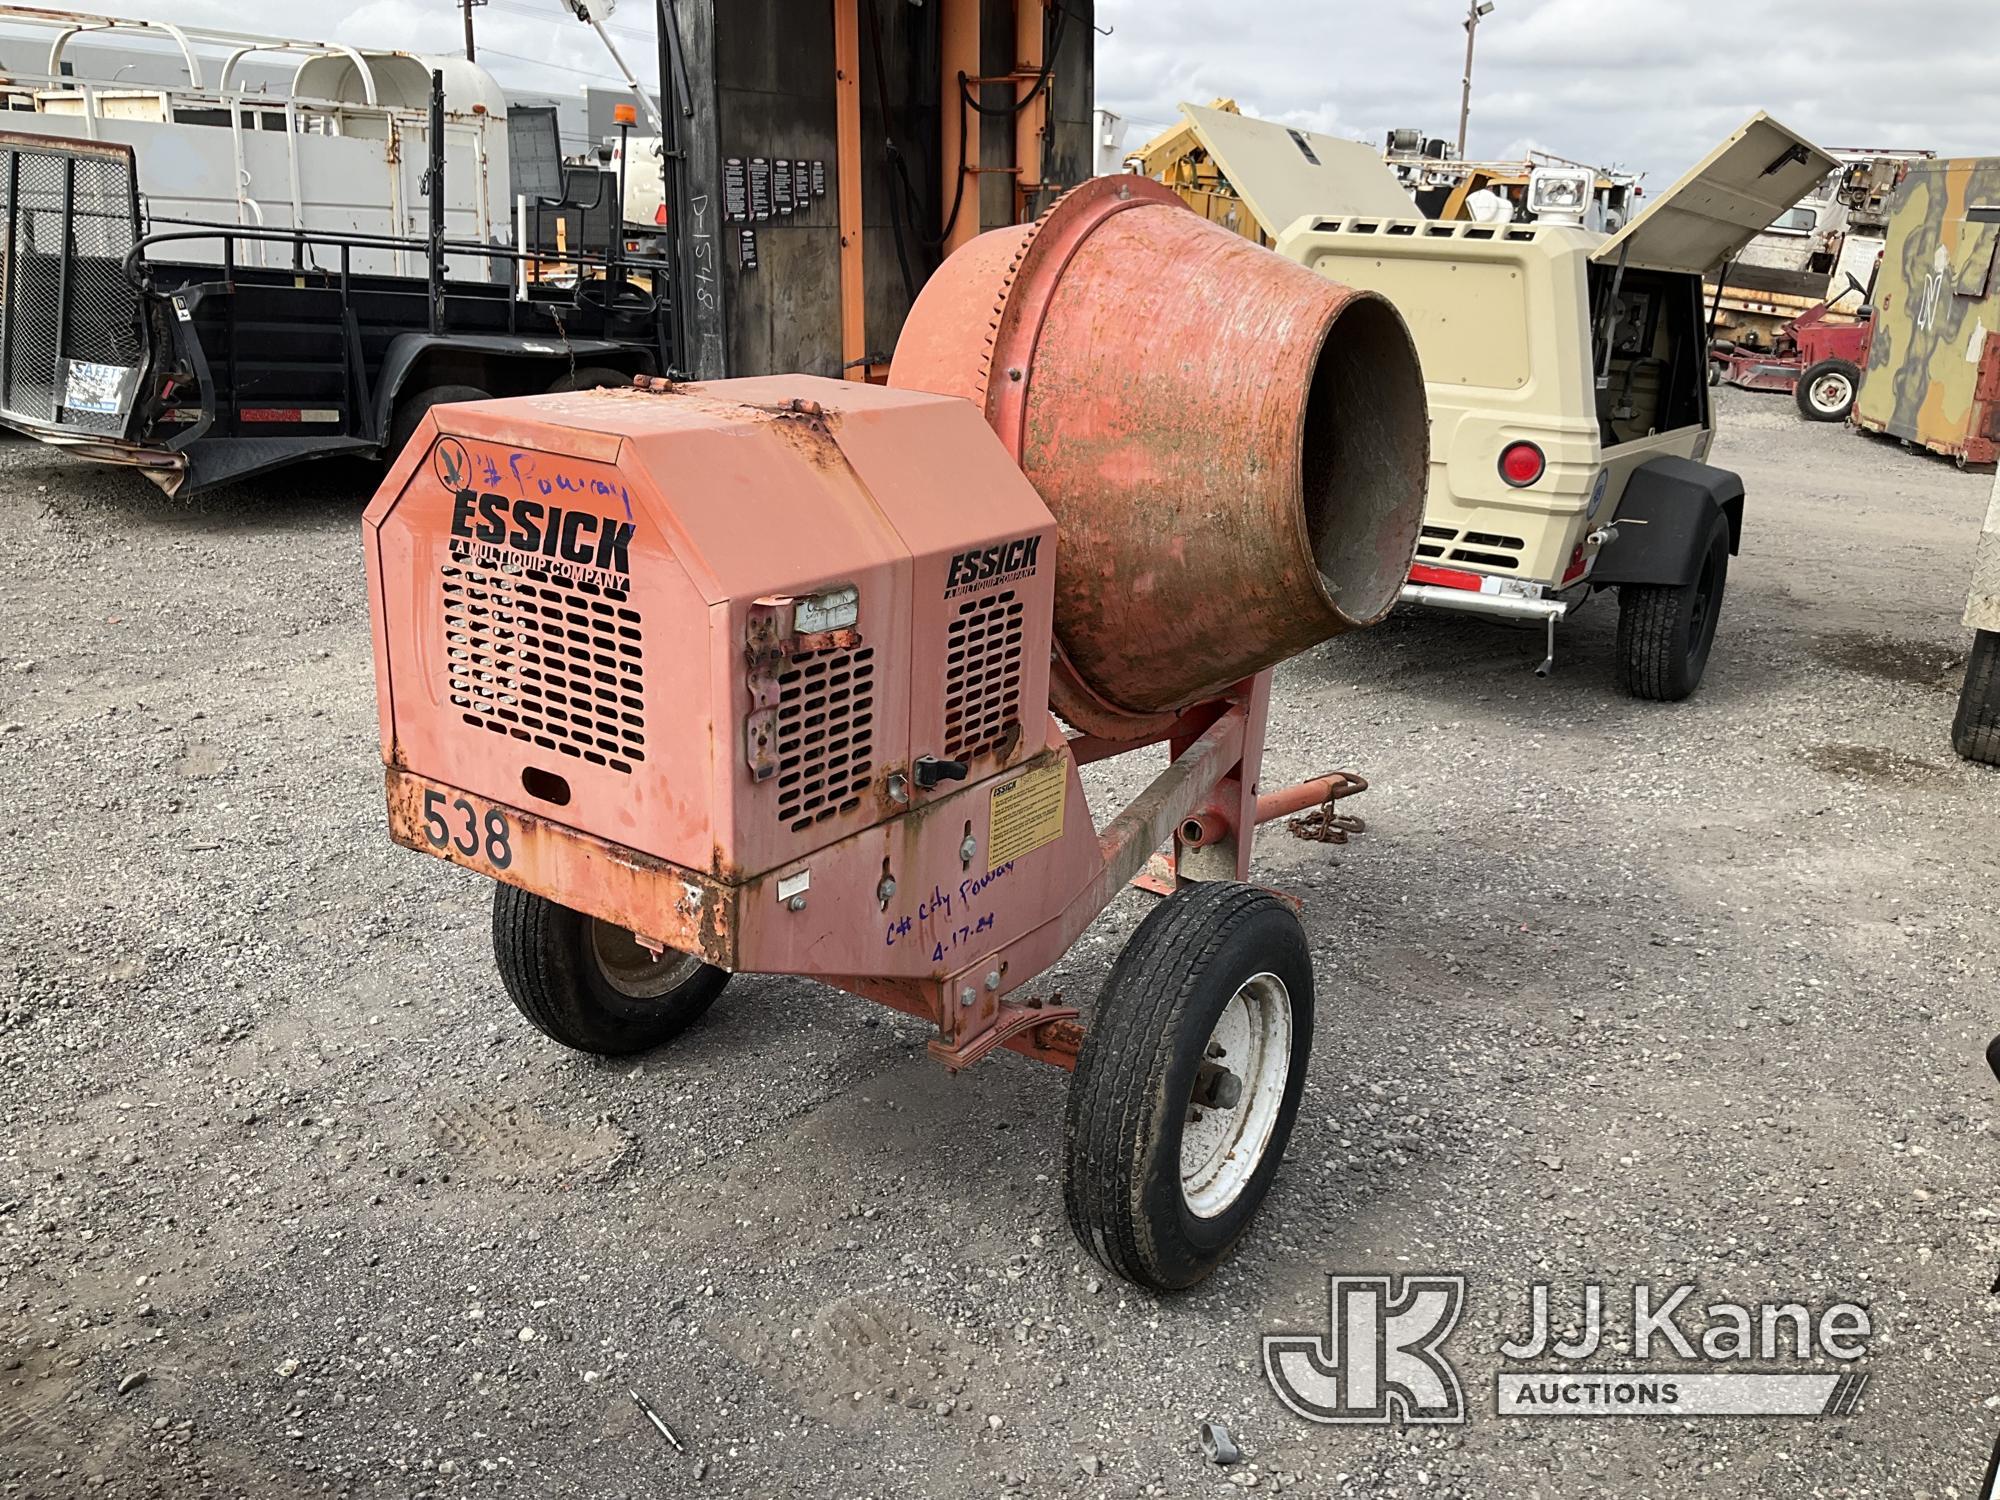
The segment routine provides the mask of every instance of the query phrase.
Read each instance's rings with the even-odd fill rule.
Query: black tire
[[[1852,408],[1861,378],[1860,369],[1850,361],[1835,358],[1820,361],[1807,369],[1800,377],[1795,388],[1795,401],[1802,415],[1809,421],[1826,422],[1844,422]]]
[[[632,375],[607,367],[585,367],[561,376],[547,388],[550,394],[629,386],[632,382]]]
[[[1696,578],[1681,585],[1622,585],[1616,647],[1619,685],[1632,696],[1655,701],[1681,701],[1694,692],[1702,678],[1717,628],[1727,582],[1730,532],[1727,518],[1719,513],[1713,520]]]
[[[653,961],[627,932],[515,887],[496,885],[492,931],[496,963],[507,992],[524,1017],[546,1035],[568,1047],[595,1055],[618,1056],[654,1049],[681,1033],[708,1009],[728,982],[728,972],[686,955],[670,954]]]
[[[395,409],[385,458],[392,462],[399,456],[427,413],[436,406],[471,401],[493,399],[488,391],[467,385],[443,385],[426,388],[400,398]]]
[[[1951,735],[1955,752],[1962,758],[1982,764],[2000,766],[2000,632],[1978,630],[1975,635]]]
[[[1191,1286],[1212,1272],[1248,1228],[1282,1160],[1304,1086],[1313,1026],[1312,959],[1295,911],[1273,893],[1230,881],[1187,886],[1155,908],[1121,952],[1091,1017],[1067,1100],[1065,1200],[1069,1222],[1080,1243],[1107,1269],[1141,1286],[1166,1292]],[[1201,1118],[1194,1088],[1211,1089],[1217,1074],[1202,1072],[1218,1021],[1241,989],[1246,1017],[1275,1000],[1269,978],[1279,981],[1289,1045],[1266,1044],[1287,1069],[1280,1083],[1253,1066],[1264,1088],[1248,1085],[1238,1108],[1210,1109],[1226,1143],[1245,1128],[1268,1122],[1261,1153],[1239,1167],[1233,1149],[1203,1160],[1222,1163],[1233,1182],[1188,1172],[1182,1152],[1188,1126]],[[1189,1193],[1205,1191],[1213,1195],[1199,1213]]]

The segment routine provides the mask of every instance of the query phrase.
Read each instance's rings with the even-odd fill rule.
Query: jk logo
[[[1455,1327],[1464,1305],[1464,1276],[1410,1275],[1402,1277],[1399,1291],[1389,1276],[1329,1276],[1329,1330],[1321,1335],[1268,1334],[1263,1337],[1264,1370],[1278,1398],[1296,1414],[1318,1423],[1413,1424],[1456,1424],[1466,1421],[1465,1401],[1456,1370],[1438,1351]]]

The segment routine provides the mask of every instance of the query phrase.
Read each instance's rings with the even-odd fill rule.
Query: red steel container
[[[964,396],[979,405],[1058,520],[1054,708],[1078,729],[1118,740],[1155,732],[1175,712],[1342,631],[1375,622],[1395,604],[1417,542],[1428,469],[1428,413],[1417,353],[1399,313],[1380,295],[1331,282],[1204,220],[1148,178],[1100,177],[1065,196],[1039,223],[985,233],[951,257],[920,293],[895,350],[890,385]]]

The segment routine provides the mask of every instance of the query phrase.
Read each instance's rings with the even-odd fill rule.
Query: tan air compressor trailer
[[[1285,223],[1277,251],[1329,278],[1386,294],[1409,321],[1425,372],[1432,423],[1430,478],[1422,536],[1403,598],[1408,603],[1545,625],[1549,647],[1540,671],[1553,667],[1555,626],[1596,591],[1615,587],[1621,597],[1616,669],[1626,691],[1651,700],[1684,699],[1701,681],[1715,633],[1730,560],[1742,543],[1742,480],[1706,462],[1713,434],[1701,279],[1825,177],[1834,159],[1766,115],[1757,114],[1614,235],[1583,228],[1594,181],[1590,168],[1542,168],[1533,175],[1534,223],[1438,221],[1418,217],[1387,167],[1365,150],[1309,161],[1284,125],[1190,109],[1189,116],[1222,173],[1267,221]]]

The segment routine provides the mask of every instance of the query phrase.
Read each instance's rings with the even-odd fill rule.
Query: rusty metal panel
[[[1996,246],[2000,246],[2000,157],[1913,162],[1893,201],[1874,301],[1876,310],[1866,372],[1853,415],[1857,425],[1974,462],[1992,458],[1994,412],[1990,389],[1981,392],[1991,338],[2000,327],[2000,298],[1991,293],[1991,273]]]
[[[370,507],[388,713],[385,757],[497,803],[532,807],[643,854],[738,883],[903,810],[916,757],[963,762],[975,780],[1035,753],[1046,702],[1055,545],[1051,514],[969,404],[819,377],[771,377],[706,385],[580,392],[439,407]]]
[[[645,856],[632,849],[577,831],[549,817],[483,798],[450,784],[390,767],[385,774],[390,833],[395,842],[553,899],[658,942],[726,968],[740,967],[738,935],[735,929],[736,892],[705,874]]]

